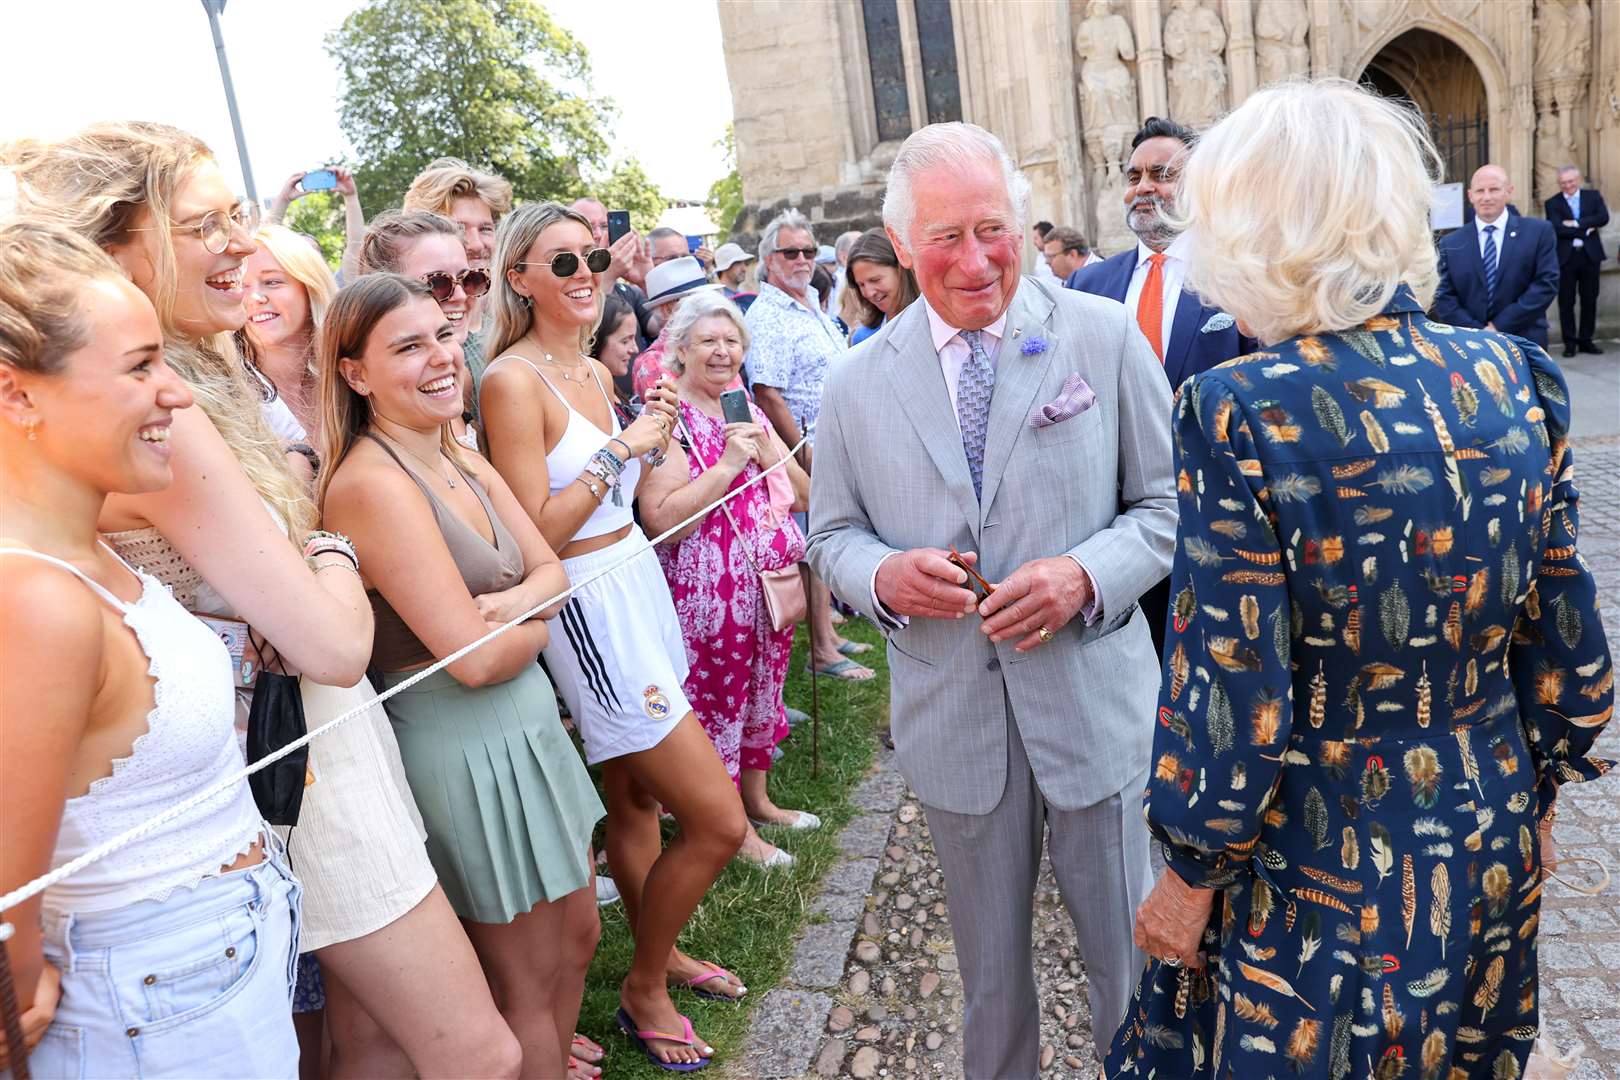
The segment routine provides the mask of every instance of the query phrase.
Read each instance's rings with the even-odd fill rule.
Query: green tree
[[[737,166],[734,125],[728,123],[724,136],[714,144],[723,151],[728,173],[711,185],[706,205],[713,219],[722,231],[729,235],[744,206],[742,186]]]
[[[584,192],[584,177],[605,172],[612,103],[589,92],[590,65],[586,50],[534,0],[368,0],[327,37],[326,48],[338,64],[340,79],[340,124],[358,156],[357,181],[367,215],[398,204],[411,179],[436,156],[455,156],[508,178],[520,199],[573,198]]]
[[[318,244],[325,260],[334,271],[339,267],[346,242],[344,210],[341,196],[329,191],[317,191],[302,196],[289,206],[283,222],[287,228],[313,237]]]
[[[630,210],[632,228],[643,235],[656,226],[665,208],[665,203],[656,186],[646,175],[638,160],[631,158],[618,163],[606,177],[589,185],[590,194],[608,208]]]

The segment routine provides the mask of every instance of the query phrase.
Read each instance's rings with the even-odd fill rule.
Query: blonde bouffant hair
[[[1189,264],[1187,287],[1234,316],[1264,343],[1358,326],[1382,310],[1403,281],[1426,308],[1437,286],[1437,256],[1429,225],[1432,189],[1442,176],[1442,162],[1419,114],[1339,77],[1285,82],[1257,92],[1197,139],[1182,169],[1173,223],[1182,228]]]
[[[487,205],[495,222],[512,209],[513,189],[511,184],[501,177],[474,169],[464,161],[450,156],[434,160],[413,180],[402,201],[402,209],[406,211],[426,211],[449,216],[454,198],[476,197]]]
[[[171,212],[177,194],[200,164],[214,159],[206,143],[175,127],[146,122],[100,122],[57,142],[22,141],[0,148],[0,163],[14,171],[19,212],[72,230],[105,250],[130,241],[144,210],[157,243],[152,300],[165,336],[165,360],[188,382],[199,405],[232,450],[255,490],[286,524],[294,541],[299,542],[316,521],[315,506],[304,486],[287,466],[280,443],[263,416],[264,387],[248,369],[230,332],[195,341],[182,336],[175,326],[174,311],[178,290]]]

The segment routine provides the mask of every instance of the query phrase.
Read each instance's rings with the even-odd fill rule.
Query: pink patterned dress
[[[781,569],[804,558],[804,536],[790,516],[773,511],[765,482],[757,483],[728,504],[743,535],[739,537],[724,513],[715,509],[685,539],[656,549],[675,603],[690,667],[684,689],[735,783],[742,769],[769,770],[773,748],[788,734],[782,694],[791,652],[792,630],[774,631],[752,558],[761,570]],[[719,461],[724,451],[724,423],[682,401],[681,415],[694,443],[688,455],[692,479]],[[753,462],[732,484],[733,490],[759,474],[760,467]],[[757,406],[752,406],[755,420],[770,430],[770,425]]]

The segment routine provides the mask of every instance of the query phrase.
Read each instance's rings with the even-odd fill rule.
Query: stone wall
[[[733,226],[730,238],[750,251],[756,250],[761,232],[773,217],[789,208],[796,208],[810,219],[817,244],[833,244],[839,235],[849,230],[862,231],[881,225],[881,185],[868,184],[849,188],[831,188],[813,192],[791,194],[763,204],[747,202]]]

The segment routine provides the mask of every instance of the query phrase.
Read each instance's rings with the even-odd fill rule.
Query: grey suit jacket
[[[871,608],[875,567],[890,552],[952,545],[978,552],[981,572],[994,583],[1030,560],[1071,552],[1088,569],[1102,600],[1102,618],[1090,627],[1079,614],[1050,643],[1020,655],[1011,640],[996,646],[982,632],[976,614],[957,620],[912,619],[904,628],[869,611],[888,631],[892,729],[900,769],[926,804],[962,814],[993,811],[1006,785],[1007,723],[1016,722],[1042,794],[1059,809],[1081,809],[1116,793],[1142,773],[1148,762],[1160,678],[1137,598],[1168,573],[1178,519],[1170,450],[1170,392],[1156,357],[1122,304],[1024,277],[1015,293],[998,358],[986,447],[982,501],[975,498],[958,426],[922,302],[917,302],[836,365],[825,389],[812,482],[809,562],[840,597],[862,608]],[[1069,374],[1078,372],[1097,394],[1095,406],[1065,421],[1038,430],[1029,424],[1030,412],[1058,397]],[[1043,338],[1045,350],[1025,354],[1026,344]]]

